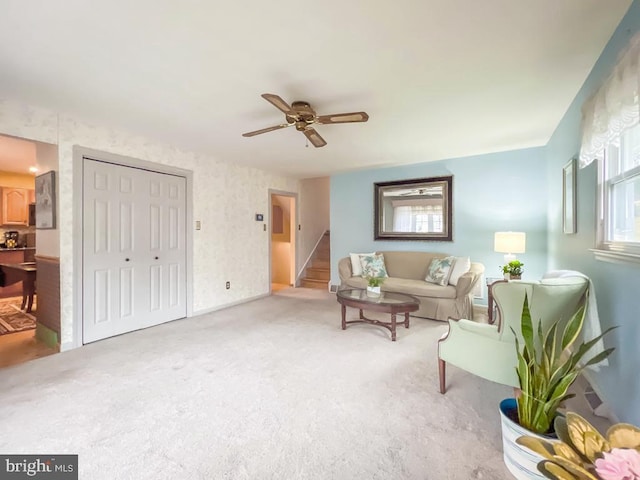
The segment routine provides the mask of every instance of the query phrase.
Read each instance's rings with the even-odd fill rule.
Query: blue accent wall
[[[524,278],[538,278],[546,271],[547,257],[547,172],[544,148],[529,149],[386,168],[352,172],[331,176],[331,240],[332,284],[339,284],[337,265],[339,259],[351,253],[387,250],[401,250],[441,252],[458,256],[470,256],[473,261],[484,263],[487,277],[502,277],[499,267],[504,263],[503,254],[493,252],[493,236],[496,231],[524,231],[527,235],[526,253],[517,256],[525,265]],[[411,241],[374,241],[374,182],[441,176],[453,174],[453,242]]]
[[[472,260],[485,264],[487,277],[500,276],[498,268],[503,262],[503,255],[493,252],[493,232],[506,230],[527,232],[527,251],[517,257],[525,263],[525,278],[538,278],[549,269],[573,269],[585,273],[593,280],[602,329],[615,325],[620,326],[606,337],[605,345],[617,348],[609,360],[610,366],[588,375],[597,390],[620,420],[640,425],[640,265],[610,263],[596,260],[590,250],[596,243],[597,167],[595,163],[577,172],[577,234],[565,235],[562,230],[562,167],[579,153],[581,106],[609,75],[619,53],[634,34],[640,30],[640,0],[635,0],[614,34],[547,145],[542,147],[411,165],[351,172],[331,177],[331,244],[332,284],[339,284],[337,261],[349,253],[382,250],[411,250],[441,252],[457,255],[470,255]],[[373,186],[374,182],[438,176],[454,175],[454,219],[453,242],[373,241]]]
[[[615,325],[620,326],[605,338],[605,346],[617,348],[609,359],[610,366],[589,375],[599,393],[612,408],[620,420],[640,425],[640,265],[610,263],[596,260],[589,249],[596,246],[597,168],[596,162],[583,169],[578,169],[577,208],[577,235],[566,235],[562,234],[561,207],[561,174],[563,165],[572,157],[579,153],[581,137],[580,133],[581,111],[582,104],[607,78],[616,62],[619,53],[627,44],[629,40],[640,28],[640,1],[635,0],[548,143],[546,150],[548,168],[549,200],[548,216],[549,220],[549,268],[576,269],[588,275],[594,284],[600,320],[603,328]]]

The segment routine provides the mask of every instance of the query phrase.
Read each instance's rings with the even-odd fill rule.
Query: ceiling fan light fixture
[[[369,117],[367,113],[363,112],[342,113],[330,115],[318,116],[309,103],[304,101],[295,101],[290,105],[277,95],[265,93],[260,95],[266,100],[285,114],[286,124],[279,125],[241,134],[245,137],[249,137],[291,126],[295,126],[296,130],[302,132],[313,145],[317,148],[327,145],[326,141],[310,126],[316,124],[348,123],[361,122],[366,122]]]

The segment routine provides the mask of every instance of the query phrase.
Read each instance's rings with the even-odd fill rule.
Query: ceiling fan
[[[266,93],[261,96],[285,114],[286,123],[242,134],[243,137],[250,137],[288,127],[294,126],[296,130],[302,132],[315,147],[322,147],[326,145],[326,142],[311,125],[316,124],[330,124],[360,122],[366,122],[369,118],[366,112],[362,112],[342,113],[329,115],[324,115],[318,116],[309,103],[302,101],[295,101],[289,106],[280,96],[273,94]]]

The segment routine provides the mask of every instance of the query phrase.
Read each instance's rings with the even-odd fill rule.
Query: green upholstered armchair
[[[515,387],[520,386],[516,372],[517,358],[515,348],[515,338],[511,328],[521,337],[520,330],[521,314],[526,293],[528,300],[535,332],[538,322],[542,322],[544,332],[559,318],[567,320],[584,304],[589,284],[588,279],[580,276],[569,277],[546,279],[531,282],[525,281],[496,282],[492,286],[492,292],[498,310],[497,321],[492,325],[479,323],[465,319],[457,320],[449,319],[449,330],[438,342],[438,352],[440,392],[445,393],[446,387],[445,383],[446,365],[448,363],[481,377],[498,383]]]

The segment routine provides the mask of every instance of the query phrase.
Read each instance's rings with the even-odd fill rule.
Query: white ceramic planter
[[[549,441],[549,437],[542,436],[531,432],[510,419],[506,414],[506,412],[517,408],[516,400],[512,398],[503,400],[500,404],[500,409],[503,444],[503,456],[505,465],[515,478],[519,480],[529,480],[536,479],[545,480],[546,477],[539,472],[536,465],[543,459],[543,457],[527,448],[516,443],[517,438],[524,435],[536,437]]]
[[[381,288],[380,286],[374,287],[370,286],[367,286],[367,295],[370,296],[380,296],[381,292]]]

